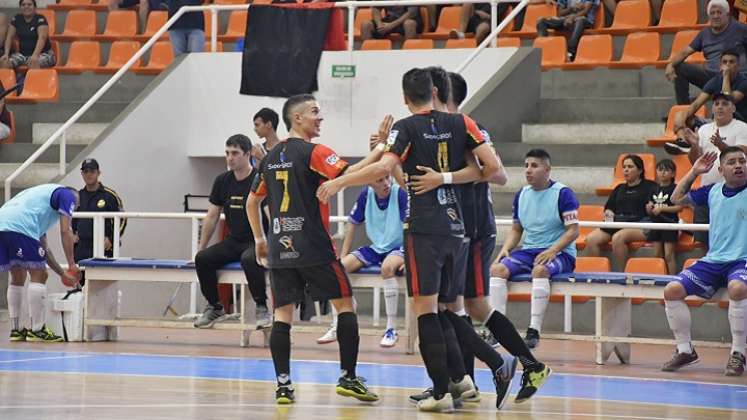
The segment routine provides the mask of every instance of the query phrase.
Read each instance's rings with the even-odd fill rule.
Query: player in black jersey
[[[494,154],[471,119],[466,116],[435,111],[432,102],[433,83],[428,70],[412,69],[403,76],[403,88],[406,104],[413,115],[396,122],[389,133],[386,152],[379,161],[361,170],[326,182],[320,187],[317,196],[324,202],[346,186],[362,185],[390,174],[397,165],[401,164],[408,181],[415,181],[425,168],[437,168],[447,184],[457,184],[489,178],[499,168]],[[454,411],[453,397],[448,393],[449,377],[446,360],[447,355],[445,339],[438,313],[438,294],[449,294],[454,259],[464,236],[464,224],[457,191],[452,185],[445,185],[436,190],[420,193],[417,187],[408,184],[409,212],[404,226],[408,292],[414,299],[414,305],[418,320],[420,348],[427,371],[433,382],[433,395],[417,404],[420,410],[445,412]],[[470,150],[486,164],[481,170],[475,166],[467,166],[464,153]]]
[[[348,163],[338,157],[336,153],[324,145],[311,143],[312,139],[319,136],[322,117],[318,103],[312,95],[298,95],[287,99],[283,109],[283,118],[289,130],[289,138],[281,142],[268,152],[260,166],[260,175],[254,185],[247,204],[247,211],[252,229],[261,225],[259,205],[264,198],[271,213],[267,240],[260,230],[255,230],[256,255],[263,265],[269,267],[274,303],[274,321],[270,338],[270,347],[277,377],[276,401],[281,405],[294,402],[294,392],[290,379],[290,333],[294,304],[303,300],[306,287],[314,300],[331,300],[338,312],[338,337],[342,373],[336,388],[337,394],[353,397],[363,401],[376,401],[379,397],[369,390],[355,372],[359,345],[358,321],[353,306],[350,282],[335,252],[334,245],[328,229],[329,217],[327,204],[318,202],[315,194],[318,186],[325,180],[336,178],[348,168]]]

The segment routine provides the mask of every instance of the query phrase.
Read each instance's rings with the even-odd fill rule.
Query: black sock
[[[464,364],[463,355],[459,340],[458,340],[453,326],[444,312],[438,312],[439,319],[442,329],[446,346],[447,365],[449,375],[452,381],[456,383],[462,381],[466,373]]]
[[[474,383],[474,362],[475,356],[469,348],[462,346],[462,352],[464,363],[465,370],[467,374],[471,377]],[[472,320],[468,315],[463,315],[465,316],[460,317],[465,320],[467,324],[473,327]]]
[[[537,361],[516,329],[509,319],[507,318],[497,310],[493,310],[493,312],[486,323],[486,325],[499,343],[511,354],[519,359],[524,367],[531,370],[541,367],[541,363]]]
[[[267,308],[267,304],[266,299],[256,299],[255,302],[256,306],[259,307],[264,307],[266,310]]]
[[[357,319],[357,315],[352,312],[346,312],[338,314],[337,329],[337,335],[339,347],[341,368],[347,378],[356,378],[356,367],[359,348],[359,332]]]
[[[454,327],[455,331],[460,343],[465,347],[470,349],[477,358],[482,361],[494,372],[503,365],[503,360],[498,352],[494,349],[478,335],[474,328],[463,319],[452,312],[446,310],[446,313]]]
[[[269,343],[276,374],[278,385],[286,385],[290,384],[290,333],[291,325],[280,321],[275,321],[272,326]]]
[[[435,399],[441,399],[448,390],[449,377],[447,369],[447,365],[446,346],[438,315],[434,313],[427,313],[418,317],[418,324],[419,346],[424,363],[429,376],[433,382],[433,391]]]

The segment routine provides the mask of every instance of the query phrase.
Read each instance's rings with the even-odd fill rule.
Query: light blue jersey
[[[43,184],[23,191],[14,197],[0,208],[0,231],[19,233],[39,241],[46,232],[59,221],[60,214],[71,216],[75,208],[75,196],[73,192],[60,185],[54,184]],[[61,192],[57,195],[56,200],[53,200],[54,191],[62,188]]]
[[[710,213],[709,242],[710,247],[706,255],[701,260],[713,263],[724,263],[747,259],[747,188],[730,197],[726,197],[722,191],[726,183],[720,182],[713,185],[708,192],[708,205]]]
[[[383,210],[379,208],[374,190],[373,188],[368,188],[368,193],[365,210],[365,224],[367,236],[372,241],[371,248],[378,253],[382,254],[402,246],[403,242],[403,225],[400,217],[399,194],[400,187],[395,183],[391,189],[388,206]]]
[[[578,202],[571,189],[558,182],[553,182],[549,187],[543,190],[537,191],[530,186],[524,186],[516,196],[514,214],[514,221],[520,223],[525,233],[522,249],[545,249],[551,247],[565,233],[566,225],[578,222]],[[575,258],[577,254],[575,242],[572,242],[562,251]]]

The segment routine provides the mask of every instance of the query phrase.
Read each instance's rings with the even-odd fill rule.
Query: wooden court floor
[[[446,416],[418,413],[406,397],[429,383],[417,355],[405,355],[400,346],[390,350],[378,349],[376,337],[362,337],[362,348],[358,373],[382,396],[380,403],[369,405],[335,395],[333,385],[338,373],[336,344],[318,346],[310,334],[294,334],[292,375],[297,389],[297,403],[289,408],[274,405],[272,365],[267,348],[239,348],[237,333],[226,331],[154,330],[122,329],[121,341],[109,343],[85,343],[37,344],[0,342],[0,419],[223,419],[227,418],[266,419],[327,419],[442,418]],[[538,356],[554,368],[554,374],[536,397],[521,405],[510,400],[500,412],[495,411],[493,390],[487,370],[478,370],[477,379],[484,398],[480,404],[467,404],[452,416],[463,418],[548,418],[653,419],[676,418],[718,419],[747,419],[747,378],[725,378],[722,373],[727,349],[699,349],[702,362],[675,374],[661,373],[658,368],[673,350],[662,346],[634,346],[632,365],[611,364],[600,366],[593,364],[593,349],[590,344],[545,340],[538,350]],[[0,337],[7,337],[7,324],[0,324]],[[511,394],[518,389],[518,374]]]

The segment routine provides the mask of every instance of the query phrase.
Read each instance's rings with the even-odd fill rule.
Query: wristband
[[[266,242],[266,238],[262,237],[256,238],[255,236],[254,241],[255,239],[255,243],[262,243]]]
[[[453,176],[452,172],[444,172],[446,173],[442,173],[443,180],[443,184],[452,184],[453,182]]]

